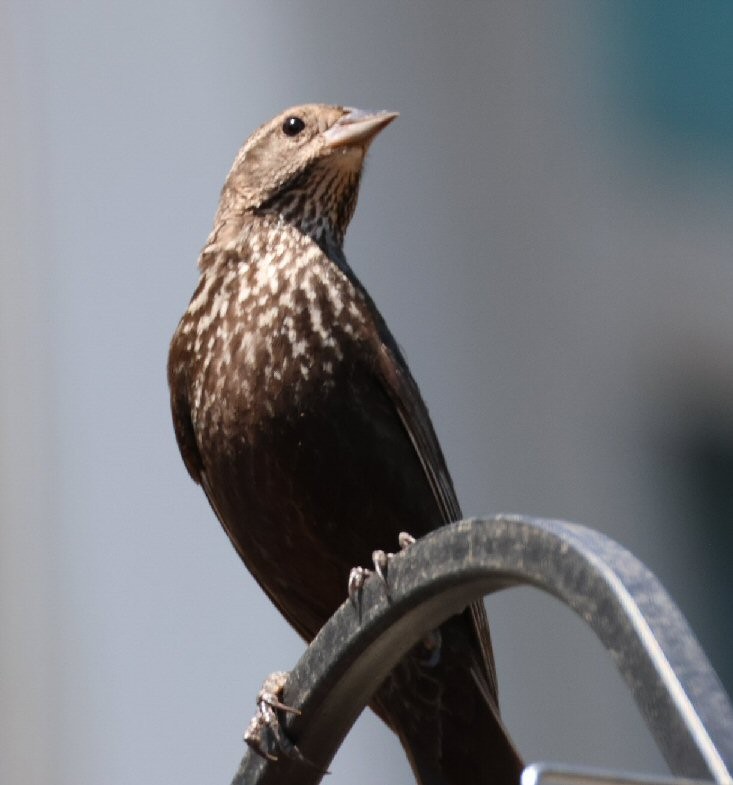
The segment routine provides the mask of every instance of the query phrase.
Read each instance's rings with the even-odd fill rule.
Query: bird
[[[375,549],[391,544],[406,529],[417,538],[462,516],[455,489],[426,406],[402,352],[369,294],[348,263],[342,246],[355,209],[367,151],[377,134],[398,116],[393,112],[370,112],[339,105],[307,104],[290,108],[255,130],[238,152],[224,184],[211,232],[198,259],[199,281],[171,341],[167,370],[175,435],[186,469],[200,486],[242,561],[291,626],[308,643],[344,600],[351,568],[368,563]],[[437,656],[426,656],[426,644],[418,644],[397,666],[371,699],[370,706],[400,739],[418,784],[429,785],[517,783],[523,764],[500,718],[494,658],[484,604],[479,600],[443,624],[431,640],[439,642]],[[389,245],[374,243],[389,259]]]

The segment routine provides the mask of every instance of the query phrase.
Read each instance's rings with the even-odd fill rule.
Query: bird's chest
[[[202,304],[191,331],[191,399],[194,424],[200,432],[214,438],[252,439],[252,433],[272,422],[318,414],[318,406],[340,386],[346,392],[355,367],[367,364],[373,351],[368,310],[362,296],[349,279],[315,246],[293,249],[276,245],[267,252],[222,261],[207,283],[204,277],[200,295]]]

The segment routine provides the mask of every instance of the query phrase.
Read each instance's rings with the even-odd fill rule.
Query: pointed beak
[[[346,108],[346,113],[323,133],[327,149],[334,149],[347,146],[358,146],[366,148],[377,134],[398,116],[398,112],[372,112],[351,108]]]

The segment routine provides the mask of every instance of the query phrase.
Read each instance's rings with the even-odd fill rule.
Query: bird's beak
[[[397,117],[399,113],[385,111],[373,112],[350,108],[346,108],[346,113],[323,133],[327,149],[334,149],[347,146],[358,146],[366,148],[376,135],[380,131]]]

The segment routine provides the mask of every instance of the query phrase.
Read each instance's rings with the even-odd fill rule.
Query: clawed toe
[[[389,588],[387,580],[387,572],[389,561],[392,558],[393,554],[389,553],[389,554],[382,550],[375,550],[372,554],[372,561],[374,566],[374,570],[381,580],[387,594],[389,594]]]
[[[277,710],[299,715],[299,710],[282,703],[283,692],[289,673],[279,670],[267,677],[257,695],[257,711],[244,733],[244,740],[254,752],[271,761],[277,761],[279,756],[273,749],[292,759],[305,760],[295,744],[287,736],[284,732],[277,714]]]
[[[356,605],[362,589],[367,579],[372,573],[372,571],[363,567],[353,567],[349,573],[348,586],[348,596],[352,603]]]
[[[399,532],[398,538],[399,548],[403,551],[416,542],[416,538],[407,532]]]
[[[368,577],[376,572],[388,598],[389,596],[388,568],[390,560],[396,555],[379,549],[372,552],[373,570],[363,567],[355,567],[351,569],[348,581],[348,597],[355,606]],[[399,551],[403,551],[416,542],[414,537],[406,532],[400,532],[398,536]]]

